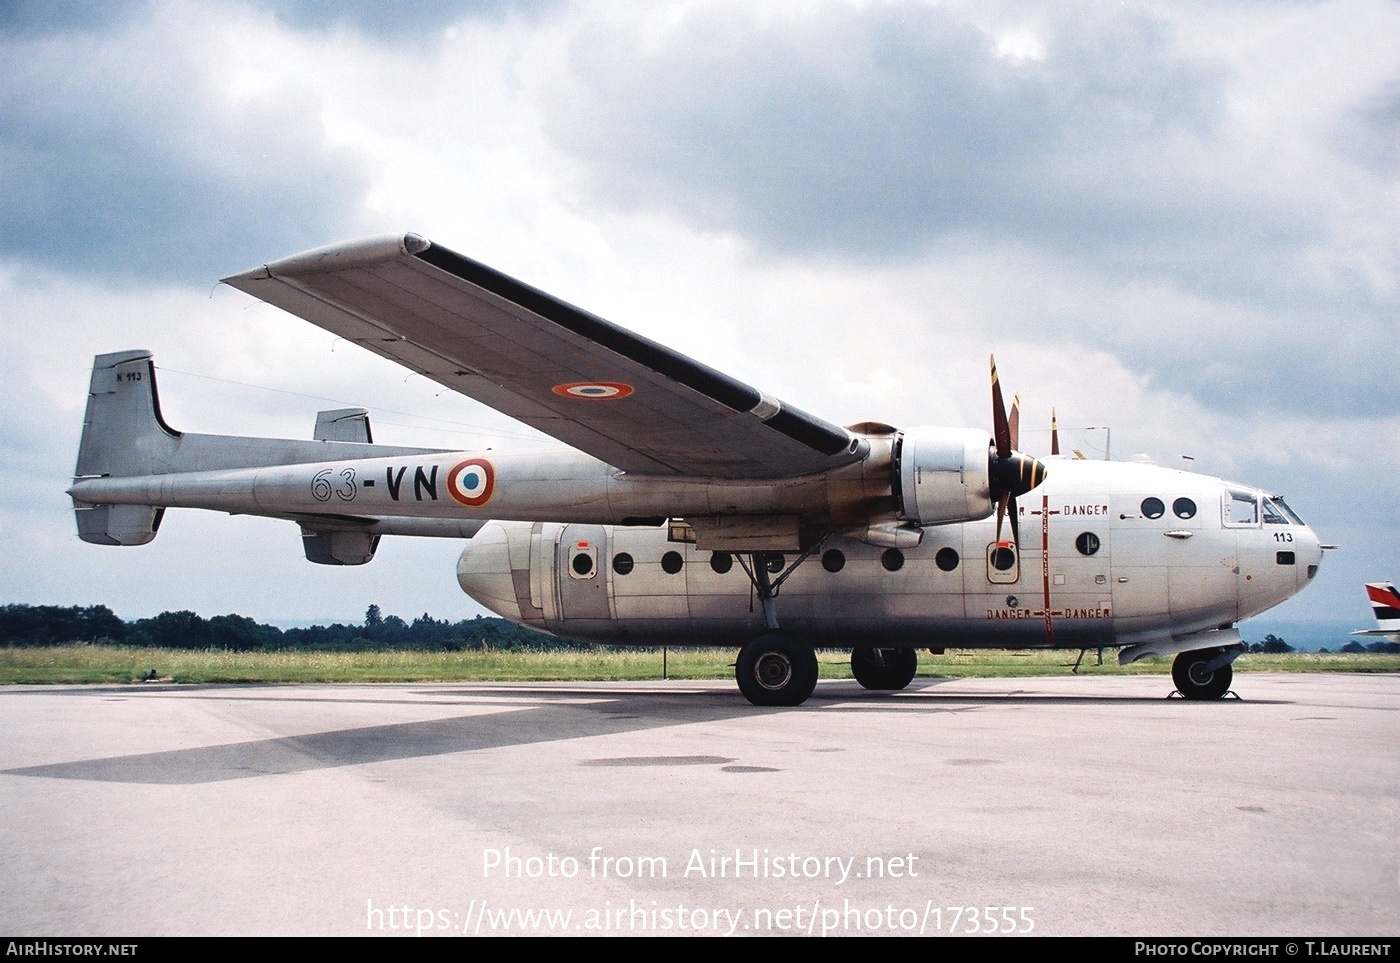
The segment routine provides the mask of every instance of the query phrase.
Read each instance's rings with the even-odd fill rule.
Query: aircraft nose
[[[1297,560],[1299,567],[1299,587],[1301,588],[1314,578],[1319,570],[1323,555],[1322,541],[1310,527],[1304,526],[1302,531],[1298,536]]]
[[[457,567],[457,579],[463,591],[488,609],[505,618],[519,622],[522,617],[516,595],[510,566],[508,533],[503,525],[490,521],[470,539],[460,555]]]

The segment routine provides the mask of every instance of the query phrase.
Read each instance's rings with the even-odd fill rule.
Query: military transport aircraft
[[[850,647],[854,677],[868,689],[901,690],[915,677],[918,648],[1119,648],[1123,664],[1151,655],[1174,655],[1173,680],[1188,699],[1216,699],[1227,693],[1243,643],[1233,625],[1294,595],[1314,577],[1322,557],[1318,538],[1278,496],[1254,487],[1155,466],[1018,452],[1018,411],[1007,414],[992,364],[992,432],[948,427],[838,426],[427,240],[410,234],[339,244],[291,256],[224,281],[536,428],[565,444],[515,455],[374,445],[364,408],[321,412],[311,442],[202,435],[174,431],[161,418],[150,352],[128,351],[96,357],[72,494],[82,540],[131,546],[152,540],[166,507],[188,507],[295,520],[312,563],[349,565],[369,562],[383,534],[468,538],[458,564],[458,582],[472,598],[510,619],[553,633],[608,643],[737,646],[737,686],[756,705],[801,705],[818,682],[814,646]]]

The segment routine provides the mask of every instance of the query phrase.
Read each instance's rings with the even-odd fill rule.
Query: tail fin
[[[181,435],[167,426],[161,416],[151,352],[138,350],[99,355],[94,360],[84,424],[74,479],[157,474],[167,470]],[[142,545],[154,538],[164,510],[142,505],[91,505],[75,500],[74,505],[80,539],[97,544],[118,545]]]
[[[1400,632],[1400,594],[1391,582],[1383,583],[1366,583],[1367,594],[1380,630],[1388,632]]]

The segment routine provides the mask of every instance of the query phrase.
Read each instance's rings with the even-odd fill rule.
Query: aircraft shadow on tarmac
[[[897,693],[867,693],[853,683],[823,684],[803,709],[759,709],[742,701],[728,690],[686,689],[659,692],[630,689],[510,686],[431,690],[434,699],[409,704],[495,705],[504,711],[430,720],[345,729],[208,746],[16,768],[2,771],[7,775],[140,784],[198,784],[664,728],[672,726],[764,716],[784,712],[894,711],[914,714],[960,712],[1018,704],[1092,704],[1161,703],[1163,697],[1063,695],[1017,689],[994,693],[939,692],[940,684],[933,682]],[[733,763],[729,758],[677,756],[592,760],[591,765],[680,765]],[[218,697],[234,701],[301,702],[394,702],[390,699],[269,697],[220,691]],[[210,698],[208,687],[143,691],[141,696]],[[1182,704],[1182,708],[1222,708],[1231,702]]]

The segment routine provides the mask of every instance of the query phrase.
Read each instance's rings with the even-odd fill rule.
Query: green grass
[[[522,652],[473,651],[452,653],[411,651],[361,652],[233,652],[218,650],[178,650],[98,645],[0,649],[0,684],[133,683],[155,670],[157,675],[183,683],[500,681],[585,681],[656,680],[662,677],[661,650]],[[1014,677],[1068,675],[1077,652],[950,650],[940,657],[920,653],[920,677]],[[1238,671],[1345,672],[1400,672],[1400,655],[1294,653],[1282,655],[1247,654],[1234,664]],[[667,653],[667,675],[673,679],[731,679],[735,649],[671,649]],[[1079,670],[1086,675],[1164,674],[1171,668],[1169,659],[1146,660],[1126,667],[1118,666],[1113,650],[1106,650],[1103,666],[1096,666],[1094,652],[1087,653]],[[822,679],[850,678],[848,655],[838,649],[818,651]]]

